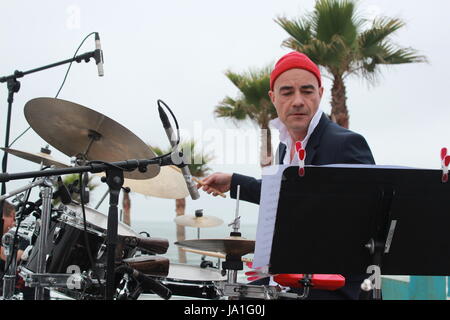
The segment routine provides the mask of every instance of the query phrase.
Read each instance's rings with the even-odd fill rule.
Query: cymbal
[[[175,166],[164,166],[161,167],[158,175],[150,179],[141,180],[129,179],[125,178],[124,181],[123,187],[129,187],[132,193],[134,192],[149,196],[168,199],[181,199],[187,197],[189,194],[185,181],[180,169]],[[98,176],[104,176],[106,173],[97,173]]]
[[[226,255],[241,256],[245,255],[249,253],[253,253],[255,248],[255,241],[246,239],[239,237],[229,237],[231,238],[219,239],[198,239],[178,241],[174,243],[179,246],[199,250],[215,252],[219,252]]]
[[[192,253],[199,254],[205,256],[214,257],[222,259],[226,259],[226,255],[222,253],[206,251],[199,250],[186,248],[181,248],[183,251]],[[241,260],[244,262],[253,262],[253,259],[241,257]]]
[[[51,166],[53,165],[58,168],[66,168],[71,166],[57,160],[50,155],[42,152],[36,153],[31,153],[14,149],[8,148],[0,148],[4,151],[11,154],[23,159],[39,164],[43,163],[44,166]]]
[[[99,160],[108,162],[123,161],[133,159],[151,159],[155,157],[154,152],[139,138],[129,130],[115,121],[96,111],[72,102],[54,98],[36,98],[27,102],[24,108],[25,118],[37,134],[43,139],[58,150],[70,157],[82,155],[88,160]],[[158,165],[150,165],[144,174],[136,170],[124,173],[125,178],[140,179],[147,179],[156,176],[160,170]]]
[[[224,223],[222,219],[212,216],[202,216],[198,217],[194,215],[180,215],[182,216],[178,216],[173,220],[179,225],[192,227],[199,228],[205,228],[218,226]]]

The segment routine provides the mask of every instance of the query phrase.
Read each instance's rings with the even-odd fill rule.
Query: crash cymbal
[[[215,252],[219,252],[227,255],[238,256],[242,256],[254,252],[255,246],[255,241],[242,238],[238,237],[229,237],[231,238],[219,239],[200,239],[186,240],[175,242],[176,245],[193,249],[207,251]]]
[[[153,151],[139,138],[126,128],[115,121],[100,113],[75,103],[55,98],[36,98],[27,102],[24,108],[25,118],[39,136],[58,150],[70,157],[84,155],[85,160],[98,160],[110,162],[134,159],[150,159],[155,157]],[[124,172],[125,178],[140,179],[147,179],[156,176],[159,171],[159,166],[152,164],[144,174],[136,170],[132,172]]]
[[[173,220],[179,225],[192,227],[199,228],[205,228],[218,226],[224,223],[222,219],[212,216],[202,216],[198,217],[194,215],[180,215],[182,216],[178,216]]]
[[[187,197],[189,194],[185,181],[180,169],[174,166],[164,166],[161,167],[158,175],[150,179],[141,180],[129,179],[124,179],[123,187],[129,187],[131,191],[148,196],[169,199],[181,199]],[[97,176],[105,176],[105,173],[98,173]]]
[[[57,160],[50,155],[42,152],[36,153],[31,153],[14,149],[8,148],[0,148],[4,151],[20,158],[31,161],[38,164],[42,164],[41,163],[45,166],[51,166],[53,165],[58,168],[66,168],[71,166]]]

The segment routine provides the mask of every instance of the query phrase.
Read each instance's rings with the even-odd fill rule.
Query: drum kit
[[[48,148],[43,148],[39,154],[3,147],[3,151],[23,159],[40,164],[42,175],[25,186],[0,197],[1,201],[14,196],[18,204],[17,220],[21,221],[33,214],[37,219],[30,225],[19,225],[6,234],[3,240],[8,263],[5,269],[3,292],[3,299],[20,299],[20,295],[14,294],[16,272],[28,288],[34,288],[34,299],[45,299],[44,288],[49,288],[70,298],[82,300],[95,300],[106,299],[129,300],[142,298],[141,294],[155,294],[164,299],[174,296],[208,299],[273,299],[286,298],[301,299],[305,296],[285,292],[278,286],[245,284],[237,282],[237,275],[251,259],[243,257],[255,251],[255,241],[243,238],[240,233],[239,200],[238,196],[234,221],[228,225],[233,227],[229,237],[214,239],[200,239],[200,229],[220,226],[224,221],[212,216],[204,216],[200,209],[193,215],[177,216],[175,224],[199,229],[197,239],[179,241],[174,243],[187,252],[219,259],[218,266],[203,263],[200,267],[172,262],[161,255],[166,254],[169,244],[167,239],[141,236],[125,223],[117,222],[116,240],[110,237],[110,217],[92,208],[86,206],[82,196],[84,186],[77,189],[81,196],[79,202],[67,197],[67,190],[59,183],[62,179],[46,173],[49,166],[55,172],[63,172],[56,170],[80,169],[80,183],[84,180],[81,175],[87,173],[81,169],[90,166],[91,170],[95,164],[109,164],[112,168],[119,161],[130,159],[153,159],[157,156],[150,148],[128,129],[102,114],[75,103],[55,98],[39,98],[28,101],[24,109],[25,117],[33,130],[50,145],[73,159],[69,165],[52,157]],[[182,172],[176,165],[159,166],[155,161],[145,169],[123,171],[123,186],[141,194],[170,199],[184,198],[189,194]],[[10,236],[13,231],[20,237],[26,237],[30,243],[19,265],[11,257],[16,247]],[[40,186],[41,191],[37,202],[29,202],[30,190],[36,186]],[[94,171],[105,182],[109,177],[100,170]],[[60,205],[51,202],[59,195]],[[108,284],[110,289],[112,281],[112,295],[108,295]],[[105,198],[108,193],[113,193],[111,186],[101,201]]]

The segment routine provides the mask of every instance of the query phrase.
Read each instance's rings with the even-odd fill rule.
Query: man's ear
[[[321,99],[324,91],[324,88],[322,87],[320,87],[319,90],[319,95]]]
[[[272,103],[274,104],[274,102],[275,96],[273,91],[271,90],[269,90],[268,94],[270,98]]]

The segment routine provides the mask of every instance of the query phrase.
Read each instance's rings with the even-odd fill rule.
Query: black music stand
[[[450,183],[441,183],[442,171],[419,169],[368,167],[355,167],[316,166],[306,167],[305,177],[298,176],[298,167],[289,167],[283,172],[270,260],[270,274],[286,273],[323,274],[365,274],[369,266],[379,266],[382,275],[411,275],[444,276],[450,275],[450,240],[448,236],[450,232]]]

